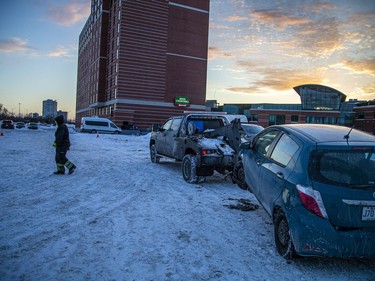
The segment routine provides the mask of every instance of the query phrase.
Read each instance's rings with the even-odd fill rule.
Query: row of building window
[[[336,118],[338,117],[328,117],[310,116],[306,116],[305,119],[305,123],[320,124],[337,124],[338,119]],[[278,115],[270,114],[269,117],[269,125],[275,125],[286,124],[286,116],[284,115]],[[299,116],[297,115],[291,115],[291,122],[294,123],[298,123],[299,121]],[[256,114],[251,115],[249,122],[250,121],[258,121],[258,115]]]

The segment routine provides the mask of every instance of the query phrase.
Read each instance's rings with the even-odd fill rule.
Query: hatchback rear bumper
[[[298,254],[302,256],[322,256],[344,258],[375,258],[375,245],[374,241],[375,233],[375,228],[360,229],[354,230],[336,230],[332,224],[326,219],[324,219],[313,214],[302,207],[292,213],[287,214],[288,220],[295,249]]]

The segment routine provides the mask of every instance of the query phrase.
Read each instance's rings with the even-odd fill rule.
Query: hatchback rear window
[[[329,184],[356,187],[362,187],[366,186],[371,187],[375,187],[375,152],[370,147],[369,149],[353,150],[315,150],[311,155],[309,167],[309,174],[312,179],[313,180]]]

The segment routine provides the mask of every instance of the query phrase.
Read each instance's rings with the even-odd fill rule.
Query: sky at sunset
[[[216,99],[220,103],[300,103],[299,97],[292,88],[302,84],[323,84],[334,88],[346,94],[348,99],[375,100],[375,1],[371,0],[284,1],[252,0],[211,0],[209,40],[207,94],[207,99]],[[10,111],[23,114],[34,112],[42,114],[42,101],[46,99],[57,100],[59,110],[68,111],[68,118],[74,118],[76,89],[78,36],[90,12],[90,0],[15,0],[0,2],[0,102]]]

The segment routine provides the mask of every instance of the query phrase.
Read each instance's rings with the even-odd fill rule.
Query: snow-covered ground
[[[159,165],[150,162],[148,144],[149,136],[101,135],[83,134],[72,131],[71,138],[72,147],[67,156],[79,168],[71,175],[54,175],[54,128],[41,128],[37,131],[25,129],[3,130],[5,136],[0,136],[0,280],[258,280],[375,280],[375,260],[351,260],[320,258],[304,258],[289,262],[280,257],[275,250],[272,223],[262,208],[247,212],[228,208],[223,205],[236,204],[235,199],[248,199],[257,204],[256,199],[249,193],[240,189],[219,173],[200,184],[188,184],[181,178],[180,163],[162,159]]]

